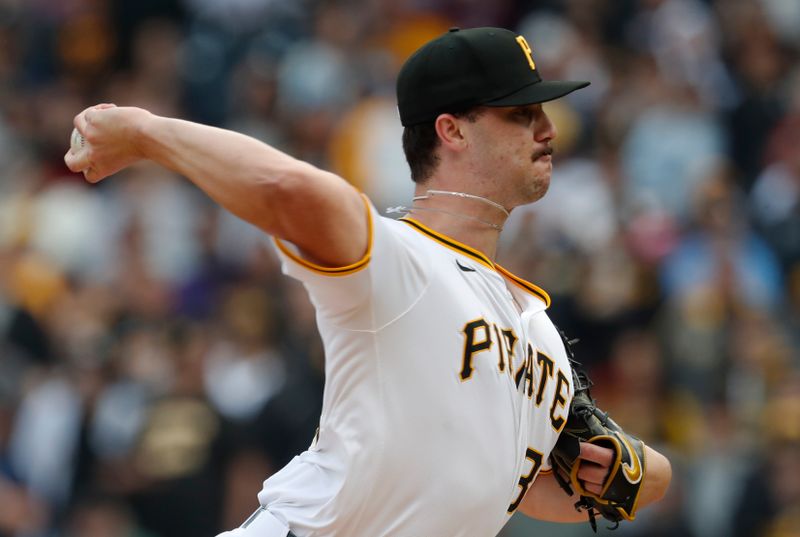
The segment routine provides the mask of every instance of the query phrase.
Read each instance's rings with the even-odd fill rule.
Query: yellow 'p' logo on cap
[[[526,40],[523,36],[517,36],[516,41],[520,46],[532,70],[536,69],[534,61],[532,57],[532,50]]]

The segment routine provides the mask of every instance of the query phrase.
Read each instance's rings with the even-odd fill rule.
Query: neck
[[[509,212],[505,207],[491,199],[471,193],[423,188],[417,190],[417,195],[413,198],[414,204],[408,211],[411,216],[429,227],[481,252],[491,259],[495,259],[498,238]]]
[[[510,212],[504,208],[501,204],[484,197],[472,194],[461,192],[441,190],[427,190],[425,195],[414,196],[413,201],[427,200],[434,196],[451,196],[478,201],[486,204],[502,212],[506,218],[510,216]],[[486,221],[485,224],[498,230],[498,231],[502,231],[502,225]]]

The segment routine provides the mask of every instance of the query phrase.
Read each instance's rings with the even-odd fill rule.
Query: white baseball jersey
[[[536,475],[547,467],[547,458],[565,422],[573,392],[572,375],[560,336],[545,312],[550,300],[544,291],[496,266],[484,255],[411,219],[394,220],[379,216],[365,199],[370,215],[370,248],[362,260],[344,268],[323,268],[303,260],[290,245],[277,241],[285,272],[303,282],[317,311],[317,322],[326,352],[326,382],[319,431],[311,447],[266,481],[259,495],[259,502],[300,537],[494,537],[512,515]]]

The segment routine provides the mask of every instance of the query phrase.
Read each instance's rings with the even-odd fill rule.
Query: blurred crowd
[[[320,408],[324,361],[311,307],[301,285],[281,275],[269,238],[220,209],[184,179],[151,165],[138,165],[105,182],[89,186],[62,165],[75,113],[92,103],[113,102],[242,131],[344,177],[369,194],[378,208],[407,204],[413,188],[401,148],[393,83],[399,66],[415,47],[453,26],[506,26],[524,35],[545,78],[590,79],[592,86],[546,107],[558,128],[552,187],[544,201],[514,211],[501,243],[500,263],[550,292],[554,322],[580,341],[576,350],[595,378],[594,396],[619,422],[668,454],[676,476],[667,498],[618,530],[624,536],[687,537],[788,537],[800,535],[800,31],[800,2],[794,0],[39,0],[0,0],[0,537],[204,537],[237,526],[255,507],[262,481],[312,441]],[[504,529],[503,537],[591,535],[587,525],[542,525],[517,517]]]

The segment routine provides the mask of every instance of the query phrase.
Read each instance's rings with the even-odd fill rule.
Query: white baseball
[[[70,143],[71,151],[76,155],[85,145],[85,139],[81,133],[75,127],[71,134]]]

